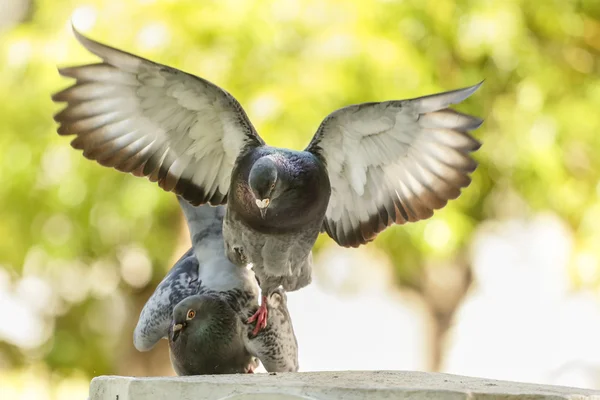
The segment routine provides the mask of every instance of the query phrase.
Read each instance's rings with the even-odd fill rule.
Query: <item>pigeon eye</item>
[[[271,188],[272,191],[275,187],[275,183],[272,183],[270,188]]]
[[[193,310],[189,310],[187,314],[187,320],[190,320],[194,318],[196,314],[197,313]]]

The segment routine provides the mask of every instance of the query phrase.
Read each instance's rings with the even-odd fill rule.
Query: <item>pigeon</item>
[[[190,229],[193,246],[177,262],[158,286],[143,308],[134,332],[134,346],[140,351],[150,351],[162,337],[168,339],[172,366],[178,375],[224,374],[231,373],[253,373],[261,361],[268,372],[298,372],[298,347],[287,305],[287,297],[281,289],[274,291],[267,300],[268,314],[268,326],[256,335],[247,320],[258,309],[258,288],[253,271],[231,263],[225,256],[222,232],[222,220],[225,213],[224,206],[214,207],[207,205],[195,207],[180,199]]]
[[[479,149],[481,143],[468,133],[479,127],[484,120],[447,108],[468,99],[484,81],[473,86],[417,98],[350,105],[332,112],[323,120],[306,148],[298,151],[268,146],[259,135],[239,102],[225,90],[204,79],[91,40],[73,28],[76,38],[87,50],[101,58],[103,62],[59,69],[60,75],[76,79],[76,84],[52,96],[55,102],[66,102],[67,106],[55,115],[59,135],[76,135],[71,145],[86,157],[103,165],[157,182],[162,189],[176,193],[191,204],[228,205],[222,228],[228,260],[239,266],[252,265],[262,290],[261,307],[250,319],[260,331],[267,321],[266,298],[280,286],[286,291],[300,290],[311,282],[312,248],[319,234],[324,231],[341,247],[356,247],[368,243],[389,226],[427,219],[470,184],[470,175],[478,166],[471,153]]]

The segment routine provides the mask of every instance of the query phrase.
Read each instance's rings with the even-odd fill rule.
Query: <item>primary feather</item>
[[[57,132],[62,135],[75,135],[72,146],[83,151],[84,156],[107,166],[139,176],[146,176],[165,190],[175,192],[194,205],[207,203],[218,205],[226,202],[232,168],[239,153],[250,147],[263,144],[239,103],[228,93],[206,80],[99,43],[89,39],[73,29],[77,40],[91,52],[102,59],[103,63],[58,69],[61,75],[76,79],[76,84],[54,95],[52,100],[67,103],[67,107],[54,117],[61,124]]]
[[[414,99],[354,105],[335,111],[324,120],[306,150],[318,155],[326,163],[332,191],[324,222],[324,229],[339,245],[355,247],[373,240],[377,234],[393,223],[401,224],[429,218],[435,210],[444,207],[448,200],[458,197],[461,189],[470,183],[469,175],[478,166],[469,154],[480,147],[480,143],[467,133],[481,125],[482,120],[448,109],[449,105],[461,102],[476,91],[482,83],[471,87]]]

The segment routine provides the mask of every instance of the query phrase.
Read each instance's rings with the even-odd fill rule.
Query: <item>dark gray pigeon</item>
[[[267,297],[280,285],[287,291],[298,290],[311,282],[311,251],[319,232],[324,231],[341,246],[356,247],[371,241],[388,226],[429,218],[470,183],[469,175],[477,166],[470,154],[481,146],[468,132],[480,126],[483,120],[448,109],[450,105],[462,102],[477,90],[481,85],[413,99],[359,104],[336,110],[324,119],[305,151],[295,151],[267,146],[258,134],[239,103],[229,93],[204,79],[95,42],[75,31],[76,37],[84,47],[101,58],[101,63],[60,69],[61,75],[77,79],[75,84],[53,96],[53,100],[67,102],[67,107],[56,115],[60,135],[77,135],[71,144],[88,158],[110,167],[155,181],[165,190],[175,192],[192,204],[228,205],[224,223],[224,234],[227,257],[237,265],[252,264],[263,293]],[[250,321],[257,321],[256,330],[263,328],[267,317],[264,302]]]
[[[292,324],[287,308],[285,293],[280,290],[274,291],[267,300],[268,314],[268,326],[256,336],[252,334],[253,326],[245,322],[258,308],[258,288],[252,271],[234,265],[225,257],[222,233],[222,220],[225,212],[224,206],[214,207],[206,206],[194,207],[180,200],[191,232],[193,248],[185,253],[159,285],[144,307],[134,332],[134,345],[140,351],[149,351],[162,337],[169,340],[171,362],[177,375],[191,375],[253,372],[260,360],[268,372],[294,372],[298,370],[297,343]]]

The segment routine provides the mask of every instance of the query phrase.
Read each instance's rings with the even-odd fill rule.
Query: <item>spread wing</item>
[[[59,124],[58,133],[62,135],[77,135],[70,145],[82,151],[84,156],[106,166],[139,176],[146,176],[165,190],[175,192],[194,205],[208,203],[216,205],[225,203],[232,170],[237,156],[246,149],[264,144],[238,102],[230,94],[204,79],[186,73],[101,44],[85,37],[73,28],[76,38],[87,50],[103,59],[102,63],[59,69],[61,75],[77,79],[75,84],[53,96],[54,102],[66,102],[68,106],[54,117]]]
[[[158,286],[143,308],[134,332],[134,345],[138,351],[147,351],[152,349],[159,340],[167,337],[172,318],[173,309],[179,302],[188,297],[200,293],[201,283],[199,279],[199,263],[191,248],[181,257]]]
[[[247,325],[247,335],[245,335],[246,347],[251,354],[260,360],[268,372],[297,372],[299,368],[298,359],[298,347],[290,315],[287,308],[287,298],[284,292],[280,288],[267,299],[268,319],[266,328],[260,331],[256,337],[252,337],[251,333],[254,327],[253,325]]]
[[[446,107],[463,101],[480,87],[480,83],[471,87],[413,99],[354,105],[335,111],[324,120],[306,150],[318,156],[326,164],[332,191],[323,226],[324,230],[340,245],[355,247],[373,240],[379,232],[394,223],[401,224],[429,218],[435,210],[444,207],[448,200],[458,197],[461,189],[469,185],[470,179],[469,175],[477,166],[470,153],[478,149],[481,144],[467,133],[479,127],[483,120],[454,111]]]

